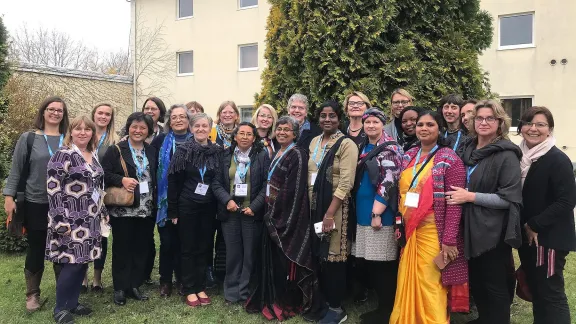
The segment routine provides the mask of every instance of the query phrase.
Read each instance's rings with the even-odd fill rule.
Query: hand
[[[534,242],[536,247],[540,246],[539,245],[538,240],[538,233],[534,232],[528,225],[529,224],[524,224],[524,229],[525,229],[528,240],[529,246],[532,246],[533,241]]]
[[[230,212],[236,212],[239,208],[235,201],[231,200],[227,203],[227,210]]]
[[[382,221],[380,216],[375,216],[377,217],[373,217],[371,221],[371,227],[375,230],[380,230],[382,227]]]
[[[174,218],[172,219],[171,220],[174,225],[177,225],[178,222],[178,218]]]
[[[9,196],[5,196],[5,202],[4,206],[7,217],[7,223],[11,222],[12,220],[13,214],[16,210],[16,204],[13,197]]]
[[[323,219],[323,232],[328,233],[334,230],[334,221],[333,216],[331,216],[325,215]]]
[[[443,244],[442,245],[442,252],[444,260],[444,263],[448,263],[448,261],[454,261],[458,256],[458,251],[456,246],[450,246]]]
[[[254,214],[252,210],[248,207],[246,209],[245,207],[242,211],[245,215],[252,216],[254,216]]]
[[[134,190],[139,183],[136,179],[131,178],[127,177],[123,177],[122,180],[122,184],[125,189],[130,192],[134,192]]]
[[[105,216],[104,221],[105,219],[105,223],[109,223],[110,218],[108,217],[110,216]]]
[[[474,202],[475,198],[475,194],[474,193],[467,190],[459,187],[451,186],[452,191],[448,191],[445,193],[447,204],[452,205],[458,205],[470,202]]]

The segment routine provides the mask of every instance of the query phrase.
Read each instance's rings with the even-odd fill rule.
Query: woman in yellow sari
[[[399,180],[400,196],[399,209],[403,217],[397,217],[396,223],[404,223],[406,243],[402,250],[398,274],[398,283],[393,311],[390,320],[391,324],[447,324],[450,320],[449,312],[467,312],[469,307],[468,292],[468,274],[467,263],[463,256],[463,239],[460,225],[461,209],[454,205],[446,205],[445,192],[453,186],[463,187],[465,183],[465,170],[462,162],[451,148],[444,145],[444,138],[440,135],[445,131],[442,116],[432,111],[419,112],[416,127],[416,134],[421,144],[409,150],[404,157],[404,169]]]

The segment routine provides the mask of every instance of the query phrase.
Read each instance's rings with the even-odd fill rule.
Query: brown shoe
[[[172,293],[172,285],[167,283],[161,283],[160,288],[160,296],[166,298],[170,297]]]
[[[35,273],[25,270],[25,276],[27,289],[26,294],[26,308],[29,313],[34,312],[38,310],[46,303],[47,299],[41,300],[40,297],[40,284],[42,277],[43,273],[43,269]]]

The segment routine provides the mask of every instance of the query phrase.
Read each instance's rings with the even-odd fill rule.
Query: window
[[[193,15],[193,0],[177,0],[178,2],[178,17],[179,19],[192,17]]]
[[[517,127],[519,123],[519,120],[524,112],[526,110],[532,106],[532,97],[526,98],[507,98],[501,99],[502,105],[508,115],[511,119],[512,127]]]
[[[240,9],[244,9],[253,8],[258,6],[258,0],[239,0],[239,7]]]
[[[239,71],[249,71],[258,69],[258,44],[251,44],[249,45],[239,45]]]
[[[534,37],[533,33],[534,19],[534,13],[527,13],[529,14],[524,14],[509,16],[503,16],[499,17],[499,49],[508,49],[532,47],[534,46]]]
[[[178,53],[178,75],[183,76],[188,75],[192,75],[193,73],[193,52],[191,51],[189,52],[184,52]]]
[[[253,112],[253,107],[251,106],[247,106],[243,107],[240,107],[241,114],[240,118],[242,122],[250,122],[252,118]]]

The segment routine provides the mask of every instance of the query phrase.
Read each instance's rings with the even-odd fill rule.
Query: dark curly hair
[[[252,149],[250,152],[250,156],[252,156],[261,152],[264,148],[263,144],[262,143],[261,138],[258,133],[257,130],[256,126],[249,122],[242,122],[237,125],[233,131],[232,136],[231,146],[230,148],[232,152],[233,152],[236,146],[237,146],[236,137],[241,126],[247,126],[251,127],[252,130],[255,138],[254,142],[252,145]]]

